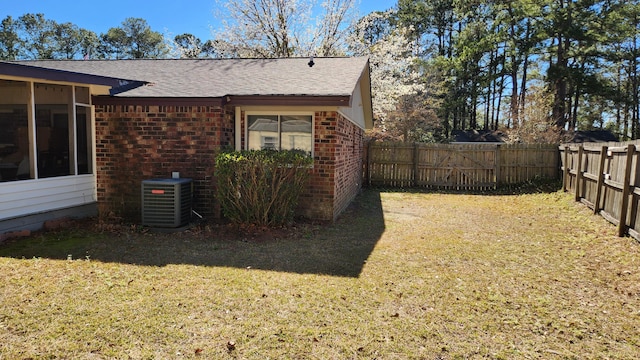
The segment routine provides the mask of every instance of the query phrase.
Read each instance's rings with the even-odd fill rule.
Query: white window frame
[[[45,179],[49,179],[89,175],[90,176],[96,176],[95,151],[95,119],[94,108],[91,102],[91,89],[89,85],[49,81],[36,79],[17,79],[7,78],[5,79],[25,83],[27,88],[27,114],[28,118],[27,125],[29,141],[29,160],[30,174],[31,178],[15,181],[20,182]],[[39,155],[36,143],[37,143],[36,109],[35,88],[36,85],[68,86],[70,90],[70,98],[66,104],[69,109],[67,115],[72,117],[68,119],[69,133],[69,162],[73,161],[73,166],[69,170],[69,174],[65,175],[48,177],[42,177],[38,170]],[[87,108],[87,140],[91,145],[91,159],[86,159],[91,162],[90,167],[91,171],[87,174],[79,174],[78,167],[78,147],[76,129],[77,131],[76,106]],[[88,88],[89,94],[89,103],[84,103],[76,102],[76,87]],[[55,114],[54,110],[51,114]]]
[[[244,150],[249,150],[249,137],[248,120],[249,116],[261,115],[270,116],[311,116],[311,157],[314,158],[315,142],[315,112],[307,111],[263,111],[255,110],[253,111],[245,111],[244,116]],[[282,142],[281,137],[282,136],[281,129],[280,118],[278,118],[278,133],[279,145]]]

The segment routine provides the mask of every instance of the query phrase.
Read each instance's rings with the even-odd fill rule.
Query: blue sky
[[[123,20],[129,17],[143,18],[148,22],[152,30],[165,34],[173,36],[184,33],[191,33],[203,40],[211,39],[211,27],[217,25],[213,10],[215,6],[216,0],[110,0],[106,1],[48,0],[0,0],[1,15],[4,19],[8,14],[15,18],[27,13],[43,13],[47,19],[54,20],[59,23],[70,22],[75,24],[82,28],[92,30],[98,34],[106,32],[109,28],[119,26]],[[360,0],[359,12],[362,16],[377,10],[386,10],[396,5],[397,0]]]

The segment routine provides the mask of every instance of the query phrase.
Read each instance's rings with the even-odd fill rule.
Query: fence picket
[[[619,237],[627,234],[640,241],[640,215],[638,211],[640,199],[640,178],[638,164],[640,139],[632,142],[620,143],[592,144],[584,144],[578,147],[561,146],[560,151],[562,155],[563,183],[566,191],[576,192],[576,200],[593,207],[593,211],[617,226]],[[579,169],[583,169],[582,175]]]
[[[594,214],[598,214],[601,208],[601,199],[603,191],[605,163],[607,157],[608,147],[606,146],[602,146],[599,157],[598,162],[599,163],[597,175],[596,194],[594,201]]]
[[[558,152],[555,146],[491,144],[415,144],[380,142],[372,142],[367,145],[368,162],[365,174],[370,185],[381,186],[414,187],[465,190],[485,190],[494,189],[500,184],[511,184],[525,182],[537,177],[558,178]]]

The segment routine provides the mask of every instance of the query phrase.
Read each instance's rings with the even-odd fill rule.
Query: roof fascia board
[[[241,111],[250,112],[264,112],[262,113],[273,112],[280,113],[287,112],[291,113],[304,111],[311,112],[326,111],[324,112],[334,111],[338,111],[338,107],[334,106],[320,106],[316,105],[298,106],[285,105],[285,106],[260,105],[256,106],[242,106],[238,107]]]
[[[344,106],[350,102],[350,96],[228,96],[221,98],[183,98],[161,97],[133,97],[93,96],[92,103],[96,105],[139,105],[148,106],[152,105],[211,106],[211,105],[222,106],[228,105],[233,106],[267,106],[271,107],[296,106],[334,107],[339,106]]]
[[[224,100],[226,105],[243,106],[349,106],[351,100],[351,96],[315,96],[303,95],[299,96],[291,95],[261,95],[239,96],[234,96],[230,95],[225,97]]]
[[[217,106],[222,107],[225,103],[223,98],[184,98],[162,97],[123,97],[101,96],[92,96],[92,103],[95,105],[129,105],[152,106],[156,105],[163,106]]]
[[[374,124],[373,115],[372,94],[371,87],[371,83],[370,66],[369,59],[367,59],[365,68],[359,82],[360,88],[363,104],[363,108],[365,120],[365,129],[372,129]]]
[[[112,88],[114,93],[118,93],[118,88],[123,88],[125,91],[145,84],[147,83],[143,81],[122,79],[61,70],[45,68],[16,63],[0,62],[0,74],[23,78],[28,78],[36,80],[54,81],[80,84],[99,85],[108,86]]]
[[[46,80],[42,79],[37,79],[30,77],[24,77],[12,76],[0,74],[0,79],[7,80],[27,82],[34,82],[52,84],[72,86],[85,86],[91,88],[91,95],[109,95],[111,92],[111,87],[106,85],[89,84],[73,82],[61,81]]]

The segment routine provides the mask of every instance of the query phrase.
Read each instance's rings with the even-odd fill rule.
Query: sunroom
[[[95,152],[93,109],[91,102],[91,94],[109,94],[112,88],[122,83],[116,79],[97,77],[58,71],[29,71],[37,78],[20,76],[26,67],[3,63],[0,73],[0,231],[5,232],[15,229],[39,229],[46,220],[68,216],[88,216],[96,213],[96,197]]]

